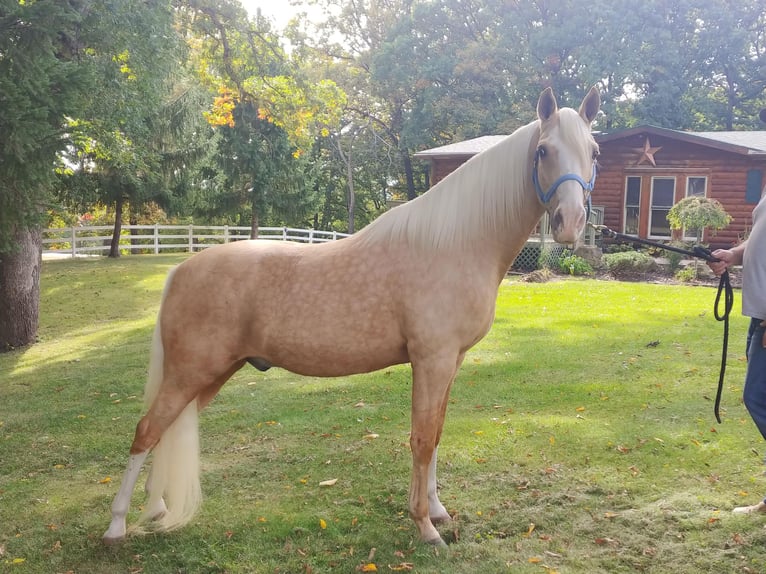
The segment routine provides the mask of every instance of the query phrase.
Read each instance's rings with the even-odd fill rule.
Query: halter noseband
[[[592,166],[592,175],[590,181],[586,182],[582,177],[576,174],[572,173],[565,174],[559,177],[550,187],[547,192],[543,192],[539,182],[538,171],[538,166],[540,155],[539,149],[535,154],[532,176],[533,183],[538,196],[543,205],[547,205],[550,201],[560,185],[566,181],[572,180],[578,182],[583,189],[586,195],[587,209],[587,215],[586,222],[589,219],[591,211],[591,193],[594,188],[597,172],[596,160],[594,160]]]

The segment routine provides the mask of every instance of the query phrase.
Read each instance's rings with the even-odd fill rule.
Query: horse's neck
[[[494,256],[497,262],[499,272],[504,276],[526,244],[529,237],[534,230],[544,213],[544,208],[535,200],[526,203],[520,217],[514,222],[507,221],[505,229],[495,235],[495,252]]]

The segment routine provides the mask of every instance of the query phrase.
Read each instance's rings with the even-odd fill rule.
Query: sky
[[[244,8],[253,16],[256,14],[257,8],[260,8],[262,16],[271,19],[275,22],[277,29],[283,29],[295,14],[300,11],[298,8],[291,6],[288,0],[239,0]]]

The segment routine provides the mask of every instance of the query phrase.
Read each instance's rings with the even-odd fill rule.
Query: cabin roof
[[[483,136],[445,145],[415,153],[413,157],[424,159],[446,158],[471,157],[489,148],[498,143],[509,136],[506,135],[486,135]]]
[[[712,131],[690,132],[647,125],[610,132],[594,132],[594,138],[600,143],[618,140],[640,134],[658,135],[685,142],[743,155],[766,155],[766,131]],[[491,147],[508,136],[504,135],[488,135],[425,150],[415,153],[414,157],[425,160],[459,158],[469,158]]]

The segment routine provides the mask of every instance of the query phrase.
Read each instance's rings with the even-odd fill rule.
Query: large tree
[[[41,255],[41,228],[54,174],[53,168],[61,143],[65,115],[77,111],[83,86],[89,79],[85,70],[77,64],[74,53],[78,29],[83,17],[80,3],[49,0],[25,3],[14,0],[0,0],[0,259],[0,351],[34,342],[37,333]]]
[[[41,229],[49,205],[57,160],[66,146],[66,136],[75,131],[76,119],[83,125],[102,125],[101,134],[114,134],[124,141],[131,136],[128,126],[135,117],[130,111],[141,105],[136,100],[148,94],[147,90],[131,91],[132,82],[141,83],[138,75],[145,70],[139,63],[166,61],[162,47],[173,44],[172,11],[169,1],[154,0],[138,3],[127,0],[38,0],[34,2],[0,0],[0,131],[3,135],[0,139],[0,351],[34,342],[38,324]],[[121,89],[114,89],[111,80],[121,80]]]

